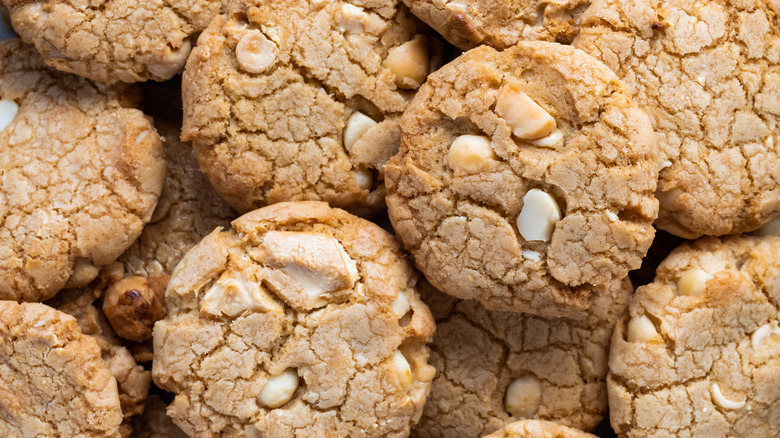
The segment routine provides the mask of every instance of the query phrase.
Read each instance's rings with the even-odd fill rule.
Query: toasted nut
[[[505,397],[505,409],[515,418],[520,419],[531,418],[535,416],[541,403],[542,395],[542,388],[541,383],[537,377],[531,374],[528,374],[514,380],[507,389]]]
[[[295,369],[288,369],[276,376],[270,377],[258,396],[258,399],[262,405],[268,408],[274,409],[282,406],[291,400],[295,392],[299,386],[299,378]]]
[[[259,284],[242,277],[228,278],[219,279],[204,295],[200,304],[201,313],[217,316],[226,315],[230,317],[234,317],[246,311],[280,311],[281,306],[262,289]]]
[[[256,29],[249,31],[241,38],[236,47],[236,58],[241,68],[245,71],[251,73],[261,73],[270,67],[276,61],[276,47],[274,43],[267,39],[263,33]]]
[[[137,342],[142,342],[151,338],[155,322],[165,317],[164,287],[161,293],[156,293],[155,289],[147,278],[138,276],[133,276],[124,278],[109,286],[105,293],[103,301],[103,311],[111,325],[119,336]]]
[[[160,78],[169,78],[180,72],[184,66],[192,48],[191,43],[189,39],[185,39],[180,47],[172,50],[168,48],[165,49],[167,53],[159,63],[150,63],[147,67],[150,73]]]
[[[700,296],[706,292],[706,281],[714,277],[712,275],[698,268],[694,268],[686,271],[681,275],[678,281],[678,294],[682,296]]]
[[[550,114],[523,92],[517,84],[509,84],[501,88],[498,94],[495,112],[506,121],[515,136],[521,139],[528,140],[540,139],[551,134],[556,128],[556,121]]]
[[[388,54],[382,65],[391,71],[395,76],[395,83],[398,88],[405,89],[416,89],[420,87],[427,77],[429,70],[429,57],[428,42],[425,36],[418,34],[412,40],[392,49]]]
[[[2,99],[0,102],[0,131],[5,129],[11,124],[18,112],[19,108],[18,104],[14,100]]]
[[[398,349],[393,356],[392,361],[395,372],[403,391],[406,392],[411,388],[413,379],[411,368],[405,356]]]
[[[746,400],[744,400],[737,402],[727,399],[722,393],[717,383],[713,383],[711,386],[711,393],[713,400],[716,404],[722,408],[731,410],[736,409],[740,409],[746,405]]]
[[[455,139],[450,147],[448,155],[448,165],[454,170],[473,174],[481,172],[487,169],[496,156],[489,139],[483,136],[467,135],[463,135]]]
[[[631,318],[627,327],[627,341],[632,343],[645,342],[660,342],[662,339],[651,320],[645,315]]]
[[[518,230],[525,240],[530,241],[549,241],[555,228],[555,224],[562,219],[560,208],[554,198],[544,191],[539,189],[532,189],[523,198],[524,205],[517,219],[517,224]]]
[[[338,19],[338,25],[341,30],[349,34],[360,34],[364,32],[366,23],[369,19],[368,13],[365,12],[363,8],[349,4],[344,4],[341,9],[341,12]]]
[[[751,339],[751,343],[753,350],[759,350],[770,337],[774,338],[780,342],[780,328],[775,324],[765,324],[760,327],[752,334]]]
[[[170,210],[172,204],[170,198],[164,193],[159,199],[154,211],[149,221],[150,224],[158,222],[163,219],[167,216]]]
[[[100,271],[100,268],[96,266],[87,258],[79,257],[75,261],[72,273],[66,284],[66,288],[73,288],[85,286],[97,277]]]
[[[399,319],[408,313],[411,308],[409,301],[405,293],[401,291],[399,291],[397,296],[391,306],[393,311]]]
[[[351,115],[347,121],[344,133],[344,145],[347,151],[351,152],[353,146],[358,140],[361,137],[372,128],[378,124],[377,122],[360,112],[356,112]]]
[[[373,185],[373,176],[369,170],[365,169],[357,169],[353,171],[353,177],[357,185],[361,188],[365,190],[370,190]]]
[[[533,144],[537,146],[549,148],[554,148],[562,143],[564,137],[562,132],[557,129],[550,134],[539,139],[529,141]]]

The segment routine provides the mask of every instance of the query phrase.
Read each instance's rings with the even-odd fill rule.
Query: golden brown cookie
[[[182,69],[194,43],[193,36],[202,30],[219,11],[223,0],[110,0],[95,2],[79,2],[71,0],[2,0],[10,10],[12,26],[26,42],[33,43],[50,66],[104,83],[168,80]]]
[[[581,431],[550,422],[538,420],[524,420],[512,423],[506,426],[502,429],[492,434],[486,436],[483,438],[596,438],[595,436]]]
[[[626,311],[633,289],[628,278],[614,281],[610,286],[592,295],[589,310],[568,318],[554,318],[487,310],[472,301],[454,299],[434,289],[425,281],[419,286],[423,299],[430,307],[437,322],[437,331],[432,344],[430,363],[438,370],[421,419],[412,432],[412,438],[479,438],[517,420],[528,419],[546,420],[584,430],[593,430],[601,421],[607,409],[607,390],[606,385],[608,350],[613,327]]]
[[[153,375],[157,385],[177,394],[167,412],[189,436],[262,436],[267,438],[307,436],[405,437],[419,418],[435,372],[427,363],[429,342],[435,329],[433,319],[415,289],[415,273],[395,239],[378,226],[320,202],[279,203],[236,218],[230,231],[212,233],[193,248],[177,266],[166,293],[169,314],[155,325]]]
[[[716,0],[703,2],[696,0],[596,0],[581,19],[583,28],[574,45],[598,58],[614,70],[632,91],[635,100],[649,113],[664,157],[657,194],[661,208],[656,226],[677,235],[690,239],[703,235],[720,235],[740,233],[757,229],[780,213],[780,158],[777,151],[780,116],[780,26],[777,7],[765,0]]]
[[[681,246],[666,258],[658,268],[655,281],[638,289],[630,305],[630,312],[616,327],[612,340],[608,381],[610,420],[615,431],[622,437],[670,436],[747,437],[775,437],[780,429],[780,330],[780,237],[732,237],[724,239],[708,238]]]
[[[553,316],[572,314],[587,308],[592,286],[606,284],[638,267],[653,239],[658,204],[653,195],[656,187],[658,151],[648,117],[630,98],[629,92],[608,68],[590,56],[568,46],[543,42],[524,42],[502,52],[484,46],[467,52],[429,77],[402,118],[402,147],[386,166],[389,216],[400,239],[414,256],[416,264],[432,284],[444,292],[460,298],[477,300],[488,309],[516,311]]]
[[[118,430],[122,417],[116,382],[101,356],[100,349],[93,338],[83,334],[74,318],[43,304],[0,301],[0,434],[5,437],[120,437]]]
[[[275,0],[240,0],[232,3],[226,15],[218,16],[202,34],[183,75],[184,122],[182,139],[193,142],[201,167],[218,192],[241,213],[279,201],[319,200],[360,213],[384,208],[384,163],[396,152],[401,139],[397,119],[435,64],[436,47],[427,27],[414,18],[400,0],[361,2],[361,7],[345,1]]]
[[[165,164],[161,141],[150,121],[139,111],[130,107],[133,89],[125,87],[104,87],[70,74],[56,72],[47,68],[33,47],[13,38],[0,44],[0,162],[0,298],[23,301],[45,300],[62,288],[84,286],[96,277],[101,266],[111,263],[136,239],[151,216],[160,193],[165,175]]]

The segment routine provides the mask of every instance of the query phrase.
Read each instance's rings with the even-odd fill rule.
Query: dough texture
[[[595,438],[595,436],[581,431],[545,421],[535,420],[523,420],[508,425],[501,430],[486,436],[483,438]]]

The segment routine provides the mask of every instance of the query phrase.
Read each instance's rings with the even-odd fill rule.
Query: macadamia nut
[[[662,339],[651,320],[645,315],[631,318],[627,327],[627,341],[632,343],[645,342],[657,342],[662,341]]]
[[[695,268],[685,271],[678,280],[678,293],[682,296],[698,296],[703,295],[706,291],[706,282],[713,277],[713,276],[701,269]]]
[[[398,350],[393,354],[392,363],[402,389],[405,393],[410,390],[413,380],[411,368],[405,356]]]
[[[496,157],[495,153],[488,138],[483,136],[469,135],[464,135],[456,138],[450,147],[448,155],[448,163],[451,169],[471,174],[479,173],[487,169]]]
[[[758,328],[751,336],[751,344],[753,349],[756,350],[760,349],[764,345],[767,340],[772,339],[776,339],[780,342],[780,327],[777,326],[777,322],[773,324],[765,324]]]
[[[429,51],[427,38],[425,36],[418,34],[412,40],[390,50],[382,65],[391,71],[395,76],[395,83],[398,88],[405,89],[416,89],[420,87],[427,77],[429,70]]]
[[[731,410],[743,408],[746,404],[746,400],[736,402],[728,399],[723,395],[718,384],[714,382],[711,386],[711,393],[714,403],[722,408]]]
[[[541,383],[537,377],[531,374],[529,374],[518,378],[511,383],[507,389],[505,397],[505,409],[515,418],[520,419],[533,418],[536,414],[541,403],[542,395],[542,388]]]
[[[552,133],[556,128],[555,119],[545,110],[520,89],[517,84],[509,84],[499,89],[495,111],[498,115],[504,119],[516,137],[525,140],[533,140],[540,139]]]
[[[544,191],[539,189],[532,189],[526,193],[523,199],[523,207],[517,219],[517,224],[518,230],[524,239],[528,241],[549,241],[551,237],[557,222],[561,220],[561,210],[554,198]]]
[[[0,131],[5,129],[11,124],[18,112],[19,108],[18,104],[14,100],[2,99],[0,102]]]
[[[274,43],[267,38],[261,31],[255,29],[247,32],[239,41],[236,47],[236,56],[239,66],[245,71],[251,73],[262,73],[272,65],[276,59],[276,47]]]
[[[278,375],[269,378],[258,397],[258,399],[262,405],[268,408],[274,409],[282,406],[291,400],[295,392],[299,386],[299,378],[297,372],[293,369],[288,369]]]
[[[358,140],[361,137],[372,128],[376,126],[378,123],[366,115],[361,112],[356,112],[351,115],[347,121],[344,133],[344,145],[347,151],[351,152],[353,146]]]
[[[407,314],[411,308],[409,301],[405,293],[399,290],[398,295],[394,301],[391,306],[393,311],[399,319]]]
[[[243,277],[232,278],[223,276],[223,278],[216,282],[204,295],[200,303],[200,313],[216,316],[226,315],[233,318],[246,311],[258,311],[263,312],[272,311],[281,311],[281,306],[268,293],[261,289],[258,283]]]

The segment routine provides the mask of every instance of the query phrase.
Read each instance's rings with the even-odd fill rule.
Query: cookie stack
[[[538,1],[364,0],[106,1],[96,5],[57,0],[1,1],[18,36],[0,43],[0,434],[10,437],[513,437],[778,436],[780,425],[780,190],[780,9],[768,0],[648,0]]]

